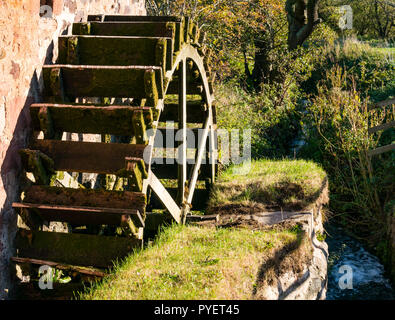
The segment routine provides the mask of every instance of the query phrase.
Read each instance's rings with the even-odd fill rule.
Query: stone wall
[[[145,0],[0,0],[0,162],[1,166],[0,197],[0,299],[5,299],[12,296],[12,284],[10,279],[11,269],[9,263],[9,259],[13,252],[12,240],[16,229],[16,216],[11,207],[12,202],[19,200],[21,166],[17,151],[26,146],[30,133],[30,122],[28,108],[31,103],[43,101],[41,95],[43,84],[41,71],[43,63],[51,63],[55,61],[57,54],[57,36],[71,33],[70,25],[74,22],[86,21],[88,14],[97,14],[101,13],[141,15],[145,14]]]
[[[307,247],[311,252],[311,258],[307,262],[303,262],[303,270],[298,272],[291,268],[278,275],[273,284],[261,288],[256,298],[267,300],[325,300],[326,296],[328,279],[327,271],[328,267],[328,245],[322,238],[325,232],[323,226],[323,214],[322,209],[324,204],[327,204],[329,200],[328,185],[326,181],[326,186],[318,199],[309,213],[301,215],[295,214],[285,219],[288,221],[292,221],[300,223],[307,237]],[[294,252],[294,256],[290,259],[298,260],[298,255],[304,256],[306,252],[297,253],[299,249]]]

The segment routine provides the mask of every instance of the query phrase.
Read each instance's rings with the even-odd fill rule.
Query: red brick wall
[[[26,146],[29,136],[29,117],[28,108],[31,103],[41,101],[42,81],[41,68],[44,63],[51,63],[56,57],[57,37],[61,34],[67,33],[72,22],[86,21],[87,14],[110,13],[130,14],[141,15],[145,14],[144,0],[0,0],[0,162],[1,166],[0,189],[0,300],[11,296],[12,283],[10,279],[11,269],[8,261],[13,252],[12,241],[16,227],[16,216],[11,207],[11,203],[18,200],[20,191],[19,180],[21,171],[17,150]],[[40,17],[40,8],[41,4],[50,4],[53,14],[48,14],[44,17]]]

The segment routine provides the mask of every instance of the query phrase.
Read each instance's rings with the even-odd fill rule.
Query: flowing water
[[[325,226],[328,233],[326,240],[329,247],[328,276],[328,281],[327,300],[387,300],[395,298],[395,293],[391,286],[389,279],[384,276],[384,268],[377,257],[366,251],[358,241],[347,236],[340,228],[332,226]]]

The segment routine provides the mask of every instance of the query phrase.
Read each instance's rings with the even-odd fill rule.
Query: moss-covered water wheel
[[[87,271],[80,267],[93,267],[104,269],[111,267],[114,259],[124,257],[143,242],[144,230],[156,227],[155,222],[170,218],[182,224],[190,212],[204,208],[210,183],[214,182],[216,171],[216,129],[209,62],[209,50],[203,45],[204,35],[189,18],[94,15],[88,18],[88,23],[74,23],[71,36],[60,36],[58,43],[59,52],[57,64],[43,66],[46,103],[34,104],[30,107],[34,136],[28,148],[20,151],[22,161],[30,179],[26,183],[21,202],[13,204],[22,220],[15,242],[17,254],[13,259],[15,263],[37,265],[46,264],[81,271],[89,276],[103,276],[101,271]],[[64,138],[67,133],[101,135],[101,142],[76,141]],[[84,187],[73,178],[84,173],[97,174],[95,187]],[[66,232],[49,232],[47,227],[49,222],[60,222],[66,225]],[[166,148],[172,148],[173,154],[160,158]]]

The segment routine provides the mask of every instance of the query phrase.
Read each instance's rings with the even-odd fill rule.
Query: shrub
[[[300,117],[296,107],[300,96],[296,83],[289,80],[282,84],[264,85],[261,93],[249,93],[230,82],[218,85],[216,89],[217,120],[219,128],[228,130],[235,129],[252,129],[252,158],[273,157],[281,157],[288,156],[292,147],[293,140],[300,129]]]
[[[383,135],[368,135],[368,126],[380,125],[387,116],[387,121],[393,120],[393,114],[387,115],[382,110],[368,111],[369,100],[358,93],[356,78],[348,77],[341,67],[335,66],[328,72],[325,80],[318,85],[318,94],[313,98],[312,103],[304,120],[305,124],[307,144],[302,150],[302,156],[314,159],[322,164],[329,177],[330,183],[331,207],[345,227],[350,229],[360,238],[366,240],[373,245],[379,243],[385,235],[386,225],[386,216],[384,208],[394,193],[394,158],[392,153],[385,154],[378,158],[369,159],[368,150],[375,148],[381,144],[387,144],[394,140],[394,131],[390,131]]]
[[[381,50],[371,47],[369,44],[360,42],[351,38],[333,45],[327,45],[321,54],[316,56],[314,63],[315,66],[311,76],[308,80],[302,83],[302,88],[305,92],[317,94],[317,83],[326,79],[326,72],[336,66],[341,66],[346,77],[349,75],[353,77],[355,85],[355,89],[364,97],[369,97],[374,101],[380,101],[394,94],[395,90],[395,77],[394,79],[395,66],[394,62],[389,59],[387,54]],[[347,81],[342,85],[345,89],[352,90],[353,83]]]

